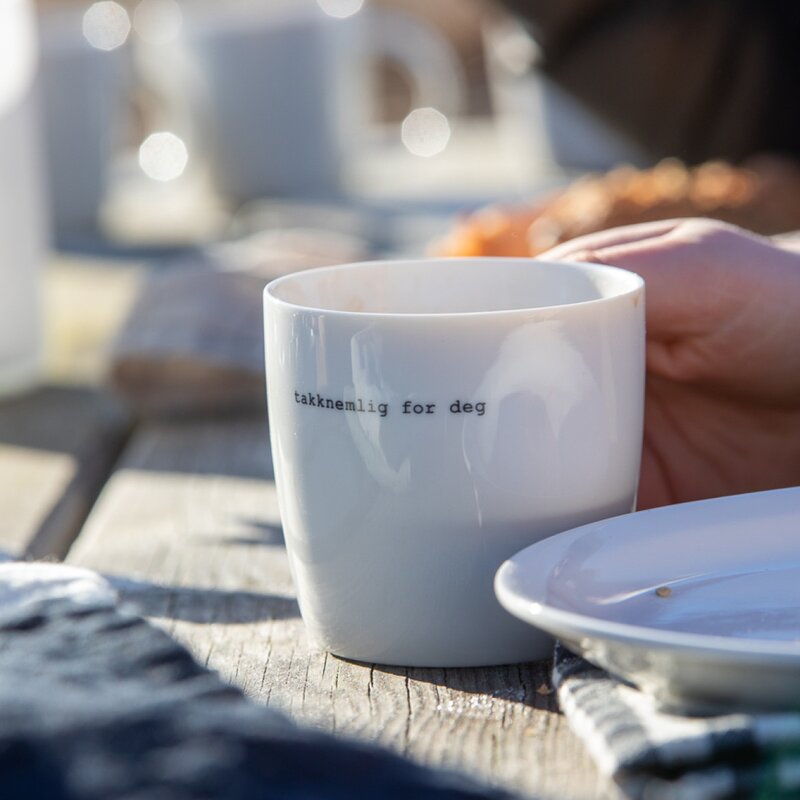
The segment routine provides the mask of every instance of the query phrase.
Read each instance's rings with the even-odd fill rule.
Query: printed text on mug
[[[347,412],[364,413],[376,413],[381,417],[389,416],[390,404],[386,402],[377,402],[371,399],[355,398],[349,400],[326,397],[314,392],[306,393],[294,391],[294,399],[297,404],[323,409]],[[400,413],[405,416],[426,416],[438,413],[438,403],[421,402],[416,400],[405,400],[400,405]],[[482,417],[486,411],[486,403],[466,401],[457,399],[447,405],[450,414],[474,414]]]

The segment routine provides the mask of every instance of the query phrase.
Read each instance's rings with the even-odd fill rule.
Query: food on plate
[[[564,189],[530,205],[486,208],[464,217],[447,236],[433,247],[437,254],[455,256],[535,256],[560,243],[582,235],[623,225],[681,217],[707,217],[726,221],[766,235],[770,235],[800,229],[800,165],[787,159],[762,156],[740,167],[717,161],[689,167],[674,159],[666,159],[650,169],[640,170],[630,167],[620,167],[602,175],[588,175],[577,180]]]

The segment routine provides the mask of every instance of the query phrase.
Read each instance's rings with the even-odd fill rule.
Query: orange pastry
[[[742,167],[711,161],[690,169],[675,159],[664,160],[649,170],[620,167],[602,175],[586,175],[544,201],[521,207],[490,207],[463,218],[445,239],[434,247],[436,254],[467,256],[534,256],[557,244],[588,233],[628,224],[681,217],[708,217],[725,221],[768,235],[800,229],[800,167],[795,162],[772,157],[761,157]]]

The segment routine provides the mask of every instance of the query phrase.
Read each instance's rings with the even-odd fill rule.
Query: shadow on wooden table
[[[191,418],[164,420],[142,420],[125,454],[125,469],[138,471],[172,473],[179,475],[206,475],[270,481],[274,479],[266,414],[245,415],[234,417],[222,414],[207,416],[201,419]]]
[[[123,406],[108,393],[90,387],[49,385],[10,399],[0,400],[0,444],[26,448],[80,455],[90,446],[106,452],[110,443],[116,444],[119,452],[121,431],[127,432],[132,423]]]
[[[487,697],[502,701],[523,704],[539,710],[557,712],[558,707],[551,681],[552,662],[548,659],[543,661],[473,668],[426,668],[371,665],[371,669],[389,676],[398,676],[414,681],[422,682],[441,689],[446,688],[457,692],[478,696],[481,703],[485,703]]]
[[[246,534],[231,536],[200,535],[193,537],[193,542],[201,544],[218,545],[232,545],[281,547],[285,546],[284,534],[281,525],[267,522],[254,518],[244,517],[237,518],[243,528],[252,531],[252,535]]]
[[[122,600],[138,614],[146,617],[165,618],[204,624],[240,624],[270,620],[279,620],[299,618],[299,608],[295,598],[281,595],[244,591],[233,591],[210,588],[171,586],[106,575],[106,579],[119,591]]]
[[[0,544],[19,556],[31,558],[63,557],[78,532],[130,434],[132,422],[124,407],[106,392],[81,386],[45,386],[27,394],[0,402],[0,496],[8,529],[0,533]]]

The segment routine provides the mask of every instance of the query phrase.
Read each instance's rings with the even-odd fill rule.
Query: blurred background
[[[529,255],[586,230],[665,216],[713,215],[769,234],[800,227],[800,181],[794,159],[800,150],[797,110],[783,100],[797,78],[800,11],[787,3],[573,0],[1,0],[0,15],[0,387],[26,383],[40,350],[42,265],[71,258],[83,267],[143,263],[146,269],[187,262],[262,265],[261,278],[282,270],[376,255],[425,253]],[[84,288],[69,295],[77,303],[92,292]],[[217,244],[242,245],[218,252]],[[750,161],[767,152],[769,161]]]
[[[604,168],[618,161],[642,162],[641,154],[598,122],[592,130],[576,130],[569,143],[554,128],[582,109],[563,107],[564,99],[548,95],[546,80],[532,72],[538,49],[523,27],[498,5],[480,0],[299,0],[127,0],[38,0],[35,4],[39,48],[37,86],[43,118],[44,175],[55,242],[69,248],[91,247],[99,240],[129,244],[178,245],[208,241],[228,234],[239,213],[261,198],[409,205],[422,209],[476,206],[497,197],[521,196],[571,168]],[[594,122],[587,113],[582,129]]]

